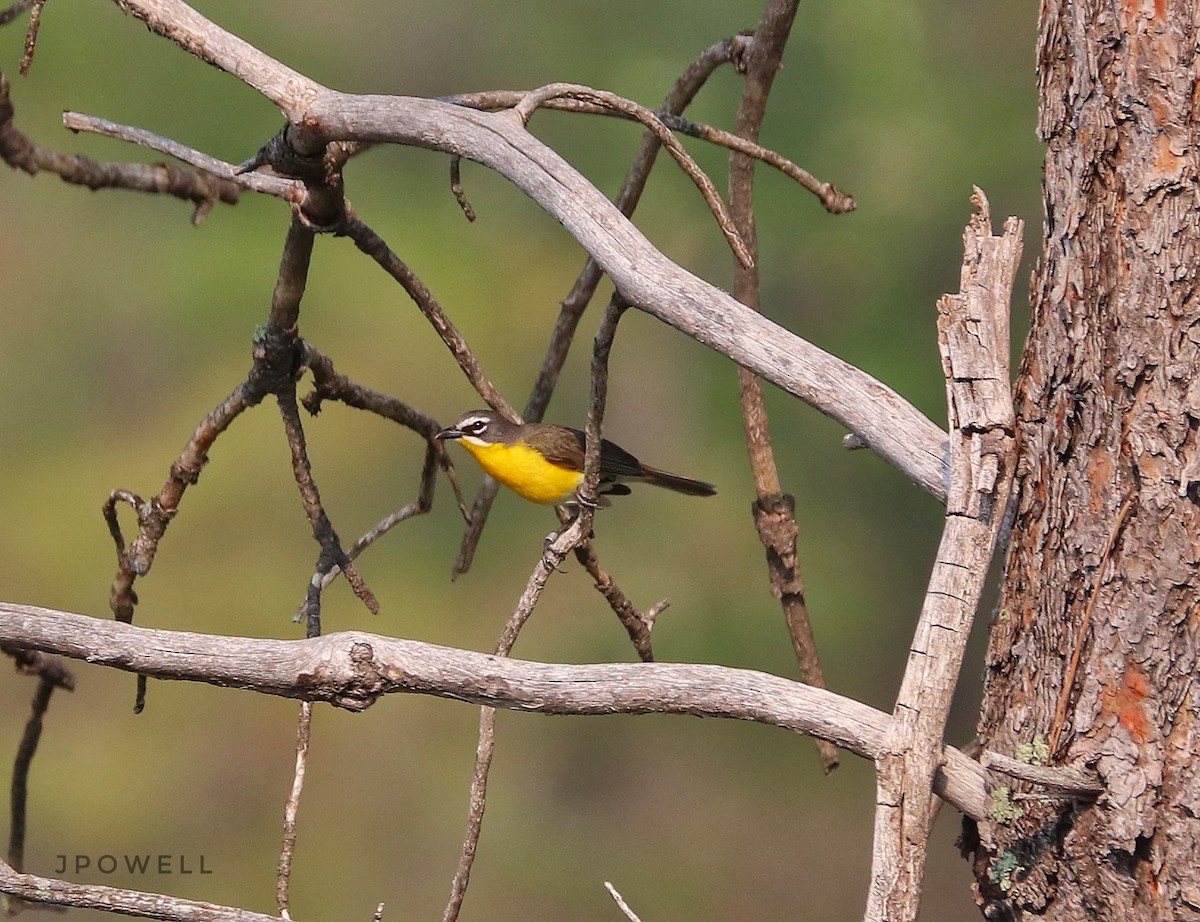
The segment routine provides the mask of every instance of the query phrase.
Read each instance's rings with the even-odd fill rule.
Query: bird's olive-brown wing
[[[586,436],[581,430],[559,426],[539,425],[535,427],[526,427],[525,441],[553,463],[574,470],[583,471]],[[643,476],[643,467],[636,457],[616,444],[604,439],[601,443],[600,472],[603,482],[621,478],[635,478]]]

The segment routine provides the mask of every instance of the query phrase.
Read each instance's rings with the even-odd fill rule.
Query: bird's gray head
[[[480,443],[492,443],[503,441],[512,424],[490,410],[473,410],[462,415],[453,425],[442,430],[434,436],[438,439],[468,439]]]

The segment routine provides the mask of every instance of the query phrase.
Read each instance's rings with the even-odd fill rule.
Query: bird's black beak
[[[435,434],[434,438],[438,440],[457,439],[463,437],[463,431],[453,427],[448,427]]]

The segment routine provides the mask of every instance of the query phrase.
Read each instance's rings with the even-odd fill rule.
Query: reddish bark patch
[[[1142,704],[1149,691],[1149,681],[1144,671],[1136,664],[1129,664],[1126,668],[1122,681],[1118,686],[1107,688],[1102,697],[1102,706],[1103,710],[1116,716],[1120,725],[1128,731],[1136,743],[1140,745],[1144,744],[1150,735],[1151,725],[1147,718]]]

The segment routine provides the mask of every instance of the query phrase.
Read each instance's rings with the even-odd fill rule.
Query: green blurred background
[[[265,318],[289,213],[279,201],[249,197],[192,228],[187,206],[172,200],[74,187],[5,170],[0,198],[0,466],[0,598],[105,616],[115,556],[99,508],[112,488],[154,495],[196,424],[246,373],[252,330]],[[1031,252],[1041,223],[1033,66],[1035,2],[803,3],[765,125],[763,142],[857,197],[857,213],[832,218],[790,180],[762,169],[758,189],[764,305],[774,319],[886,381],[939,423],[946,417],[934,325],[936,297],[956,288],[972,183],[988,192],[996,216],[1021,215]],[[808,740],[757,725],[663,717],[555,718],[502,712],[487,820],[463,919],[619,919],[601,884],[611,879],[644,919],[859,918],[866,899],[874,789],[871,766],[851,756],[827,779]],[[32,777],[27,868],[49,875],[62,855],[182,855],[193,874],[67,873],[72,879],[168,892],[272,913],[282,809],[291,776],[296,703],[184,683],[152,683],[147,712],[132,715],[133,677],[77,663],[78,691],[55,696]],[[704,502],[644,488],[600,516],[597,545],[604,563],[639,606],[671,598],[654,634],[659,657],[796,673],[748,509],[753,494],[741,436],[734,366],[649,317],[627,315],[615,346],[606,433],[654,464],[718,483],[720,496]],[[757,23],[757,3],[598,3],[251,4],[212,0],[201,11],[312,78],[346,91],[431,95],[567,81],[594,85],[654,106],[701,48]],[[318,708],[293,881],[295,917],[366,919],[381,900],[388,920],[440,918],[463,833],[478,711],[453,701],[393,697],[360,715]],[[890,709],[940,531],[939,505],[874,456],[840,449],[841,429],[780,391],[767,389],[784,486],[797,495],[802,570],[831,688]],[[427,282],[512,402],[524,403],[560,301],[584,260],[562,228],[500,178],[467,163],[463,181],[480,220],[468,225],[448,191],[446,157],[421,150],[382,149],[355,161],[346,179],[355,208]],[[287,638],[316,553],[299,503],[276,410],[269,403],[245,415],[220,439],[139,589],[141,625]],[[64,132],[58,115],[69,108],[145,127],[234,162],[247,158],[281,123],[277,112],[236,80],[196,62],[105,2],[48,6],[31,76],[16,77],[24,20],[0,33],[0,65],[12,78],[18,126],[41,143],[103,159],[158,159],[116,143]],[[359,562],[384,611],[372,618],[339,582],[326,594],[325,630],[355,628],[481,650],[492,647],[554,522],[549,512],[502,494],[471,573],[448,580],[462,525],[443,481],[432,514],[401,526]],[[319,240],[300,328],[348,374],[446,421],[480,403],[408,299],[345,240]],[[392,425],[333,404],[307,425],[316,478],[336,527],[347,542],[415,495],[423,445]],[[578,662],[632,659],[625,633],[574,561],[551,584],[515,651],[523,658]],[[667,255],[725,287],[731,259],[692,184],[663,158],[636,221]],[[606,192],[615,195],[640,132],[614,120],[539,112],[531,126]],[[933,837],[924,919],[975,918],[968,869],[953,847],[959,818],[944,809]],[[579,424],[586,406],[591,312],[549,418]],[[0,761],[12,758],[34,684],[0,669]],[[741,85],[728,69],[715,76],[689,115],[731,127]],[[949,734],[955,743],[971,738],[981,666],[977,635]],[[723,190],[725,153],[687,142]],[[454,448],[470,495],[480,475]],[[1019,338],[1025,321],[1023,275],[1013,322]]]

